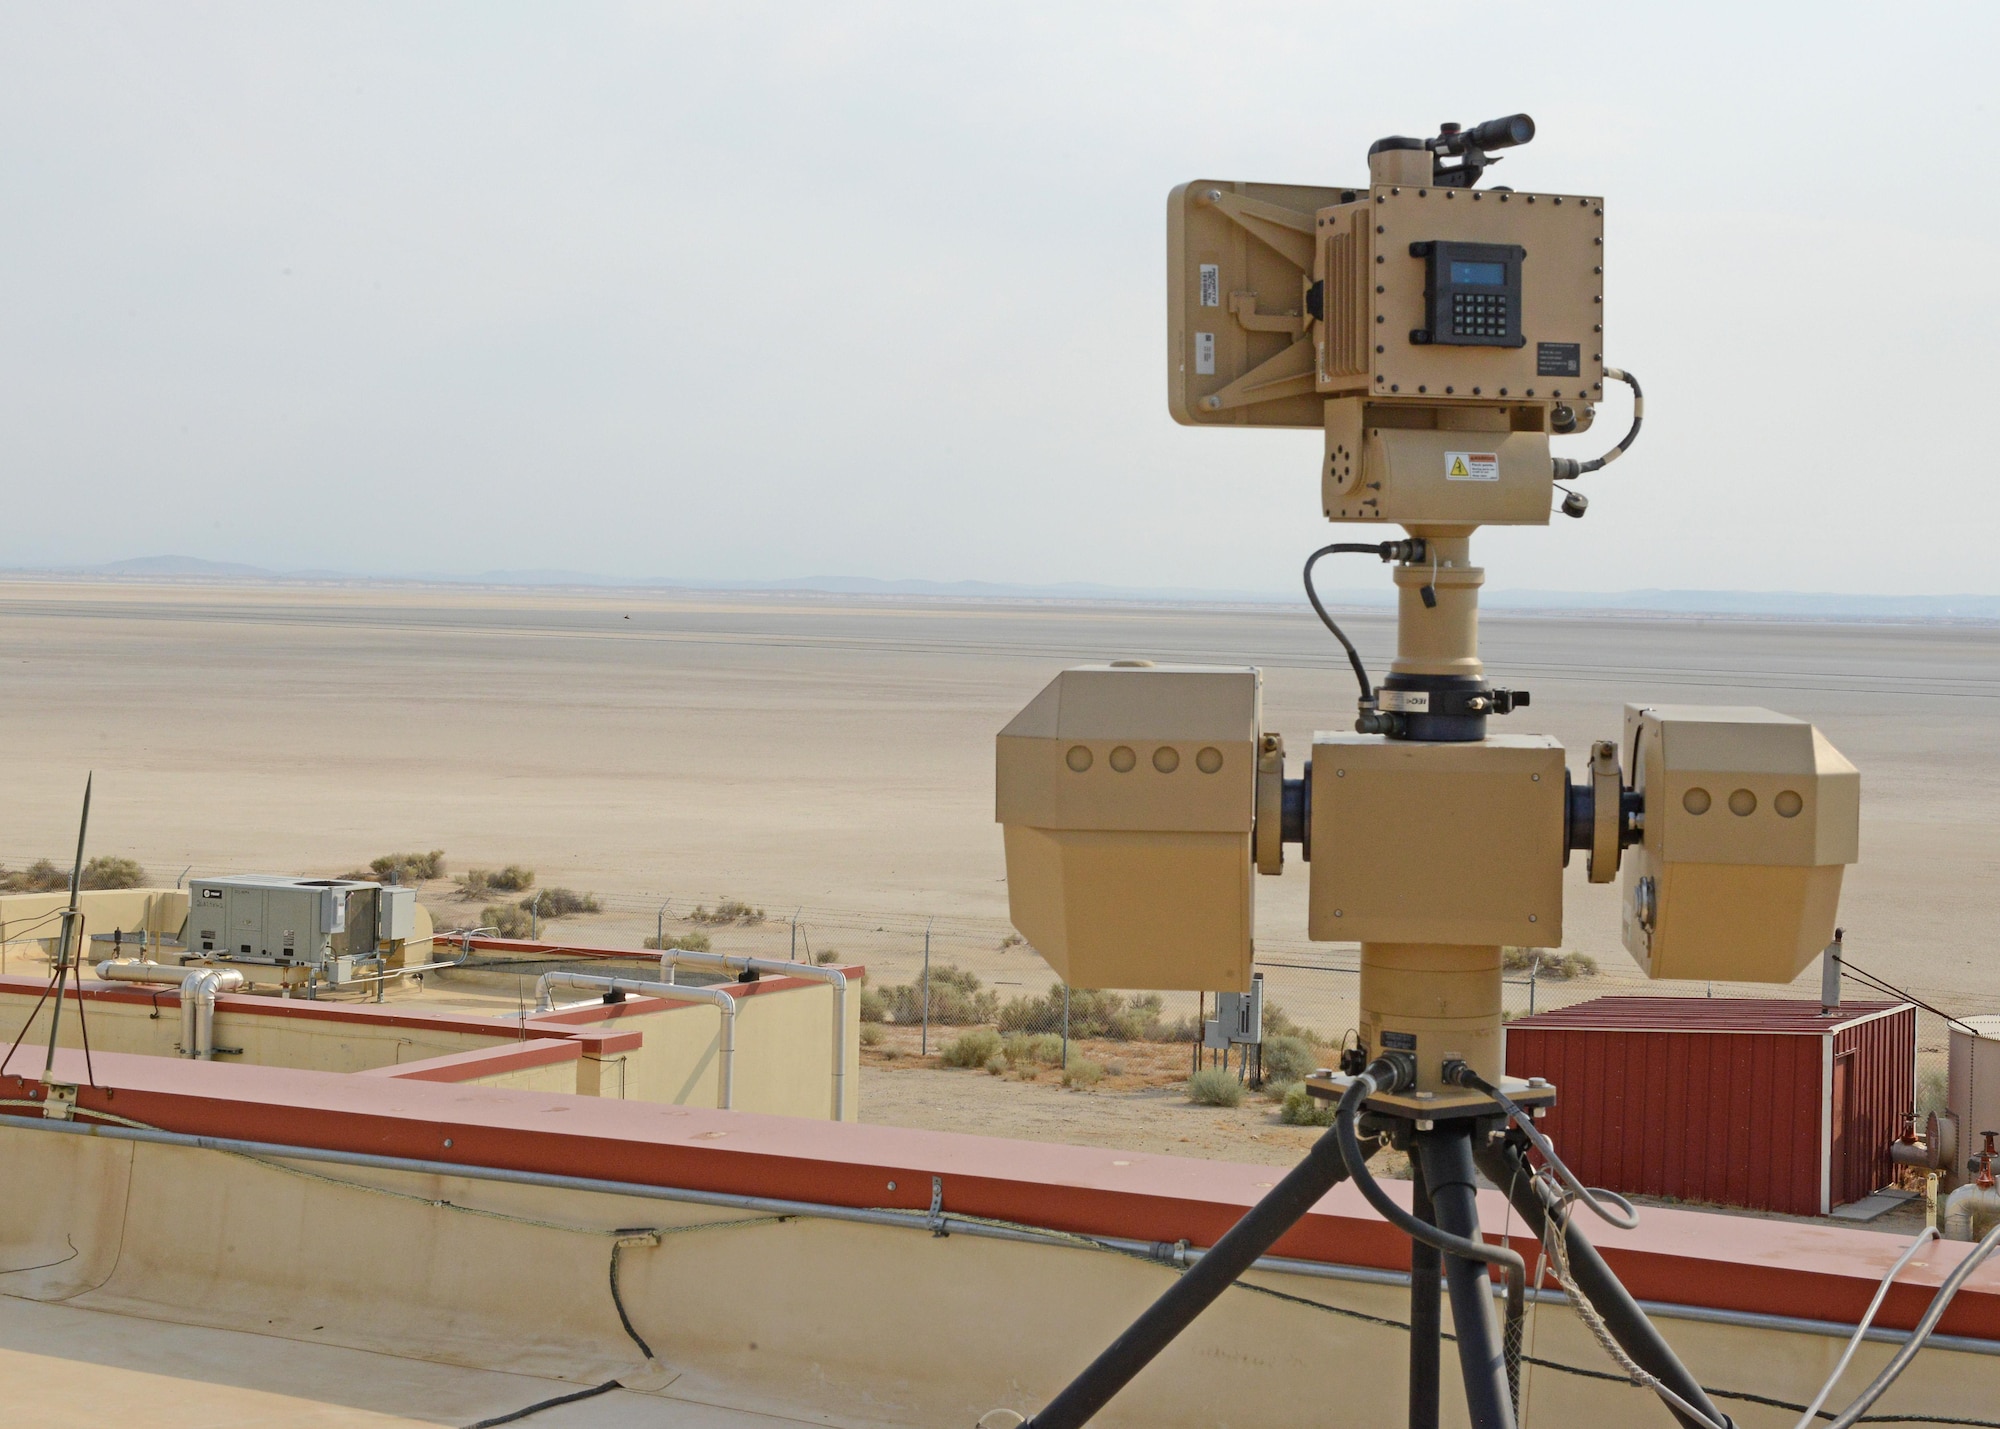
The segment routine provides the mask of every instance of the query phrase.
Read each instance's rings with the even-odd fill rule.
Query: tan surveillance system
[[[1028,1429],[1076,1429],[1337,1181],[1349,1176],[1379,1214],[1428,1253],[1410,1262],[1410,1424],[1437,1425],[1440,1282],[1448,1282],[1469,1424],[1515,1429],[1527,1261],[1479,1234],[1478,1172],[1592,1278],[1600,1326],[1688,1426],[1729,1423],[1568,1221],[1576,1200],[1623,1226],[1632,1208],[1577,1181],[1533,1124],[1558,1089],[1503,1075],[1503,952],[1562,944],[1565,865],[1580,854],[1591,883],[1619,886],[1624,944],[1651,977],[1789,983],[1830,940],[1844,867],[1858,856],[1859,778],[1812,725],[1756,707],[1637,706],[1574,767],[1555,738],[1491,725],[1530,706],[1529,692],[1492,684],[1479,656],[1476,528],[1584,516],[1588,500],[1571,486],[1628,450],[1644,415],[1637,380],[1605,362],[1606,206],[1594,194],[1477,186],[1499,154],[1534,137],[1532,120],[1516,115],[1425,139],[1391,136],[1370,147],[1366,182],[1318,187],[1197,179],[1168,198],[1168,400],[1173,418],[1192,427],[1300,427],[1321,431],[1320,506],[1328,521],[1402,529],[1314,550],[1303,566],[1305,595],[1350,664],[1359,692],[1352,728],[1315,732],[1300,775],[1288,778],[1283,738],[1262,726],[1256,669],[1112,663],[1062,671],[999,736],[996,786],[1014,924],[1073,986],[1248,992],[1254,956],[1253,873],[1278,874],[1289,843],[1308,861],[1310,938],[1359,945],[1359,1026],[1339,1065],[1305,1079],[1311,1094],[1338,1102],[1330,1129],[1290,1173],[1039,1414]],[[1379,684],[1314,589],[1315,564],[1345,554],[1390,564],[1397,593],[1396,652]],[[1554,453],[1551,443],[1588,431],[1609,382],[1630,388],[1632,423],[1615,447],[1589,460]],[[1367,1170],[1383,1145],[1409,1153],[1413,1191],[1399,1202]],[[1496,1328],[1490,1264],[1507,1283],[1505,1337]]]
[[[1605,204],[1596,194],[1475,187],[1496,153],[1532,138],[1532,122],[1515,116],[1429,140],[1387,138],[1370,149],[1366,182],[1320,187],[1197,179],[1168,199],[1168,408],[1185,425],[1320,428],[1322,513],[1337,523],[1395,523],[1399,538],[1328,546],[1312,557],[1361,552],[1391,564],[1398,593],[1397,653],[1378,685],[1305,580],[1312,603],[1348,652],[1361,690],[1353,729],[1314,733],[1304,771],[1287,779],[1282,739],[1261,727],[1256,670],[1112,664],[1064,671],[1000,734],[997,777],[1014,924],[1076,986],[1246,991],[1251,983],[1251,871],[1278,872],[1287,842],[1310,860],[1310,937],[1361,944],[1362,1054],[1412,1052],[1415,1091],[1478,1100],[1445,1084],[1448,1063],[1500,1078],[1501,949],[1561,945],[1564,867],[1573,853],[1587,858],[1592,882],[1622,882],[1624,944],[1652,977],[1789,982],[1831,937],[1843,866],[1857,857],[1858,775],[1812,726],[1762,709],[1639,707],[1575,769],[1552,737],[1488,728],[1529,703],[1528,693],[1493,686],[1479,657],[1473,531],[1485,524],[1546,524],[1555,508],[1580,517],[1588,503],[1568,485],[1620,456],[1639,428],[1638,384],[1605,361]],[[1594,461],[1554,455],[1550,442],[1589,430],[1608,381],[1630,384],[1635,408],[1626,439]]]

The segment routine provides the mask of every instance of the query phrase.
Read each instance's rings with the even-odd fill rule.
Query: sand
[[[90,583],[0,580],[0,862],[15,864],[69,847],[84,772],[97,772],[92,850],[133,855],[171,878],[182,869],[338,872],[389,848],[445,847],[453,865],[527,861],[551,881],[634,895],[641,891],[900,917],[1005,918],[1003,866],[991,808],[992,733],[1066,662],[1115,656],[1254,662],[1266,669],[1266,719],[1299,753],[1315,728],[1345,725],[1354,692],[1330,639],[1301,610],[354,585]],[[1534,704],[1507,727],[1557,734],[1580,762],[1588,740],[1617,732],[1624,700],[1763,703],[1815,720],[1864,771],[1864,862],[1850,873],[1843,914],[1855,961],[1928,989],[1992,989],[1986,932],[2000,852],[2000,630],[1993,626],[1507,616],[1487,619],[1483,647],[1495,679],[1534,691]],[[1620,963],[1613,896],[1584,884],[1573,866],[1566,942]],[[1258,880],[1260,939],[1303,944],[1305,867],[1293,859],[1284,878]],[[1391,641],[1384,613],[1353,617],[1358,643],[1380,665]]]

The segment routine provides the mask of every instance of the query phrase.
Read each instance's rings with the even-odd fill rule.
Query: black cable
[[[613,1379],[592,1387],[544,1400],[512,1412],[480,1420],[465,1429],[492,1429],[497,1426],[513,1423],[548,1409],[592,1398],[621,1388],[620,1381]]]
[[[658,1236],[650,1227],[616,1232],[620,1238],[613,1245],[609,1266],[609,1286],[612,1299],[624,1331],[649,1362],[655,1358],[652,1348],[636,1329],[623,1302],[619,1284],[619,1267],[622,1251],[640,1238]],[[486,1429],[515,1422],[549,1409],[602,1395],[622,1387],[621,1380],[614,1378],[598,1385],[547,1399],[505,1414],[478,1421],[465,1429]]]
[[[622,1237],[656,1236],[649,1228],[619,1232],[621,1239],[614,1243],[609,1268],[609,1283],[611,1296],[624,1330],[649,1362],[656,1357],[650,1346],[635,1328],[622,1299],[619,1284],[620,1255],[629,1242]]]
[[[1416,1220],[1388,1196],[1368,1170],[1354,1127],[1361,1101],[1380,1087],[1366,1071],[1351,1083],[1339,1103],[1334,1129],[1349,1177],[1373,1207],[1391,1224],[1415,1241],[1419,1240],[1453,1257],[1501,1266],[1506,1273],[1510,1306],[1525,1301],[1526,1261],[1512,1249],[1462,1237]]]
[[[1975,1029],[1961,1019],[1945,1012],[1919,999],[1912,994],[1856,967],[1842,954],[1838,960],[1842,973],[1853,977],[1865,985],[1902,999],[1943,1019],[1949,1024],[1978,1036]]]
[[[1363,703],[1372,703],[1375,697],[1373,687],[1356,648],[1327,611],[1317,594],[1313,582],[1313,569],[1318,560],[1329,554],[1372,554],[1387,562],[1401,555],[1409,559],[1420,559],[1423,553],[1421,540],[1405,542],[1359,543],[1333,543],[1314,551],[1305,562],[1303,580],[1306,593],[1314,611],[1345,650],[1359,684]]]

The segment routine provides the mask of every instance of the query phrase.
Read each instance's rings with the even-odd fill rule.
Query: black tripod
[[[1377,1210],[1412,1237],[1409,1417],[1410,1429],[1436,1429],[1440,1400],[1441,1294],[1448,1287],[1470,1420],[1476,1429],[1516,1429],[1520,1326],[1527,1288],[1520,1255],[1479,1239],[1475,1169],[1504,1190],[1532,1233],[1545,1234],[1550,1214],[1534,1188],[1523,1137],[1504,1128],[1499,1109],[1447,1118],[1362,1109],[1369,1100],[1408,1085],[1413,1069],[1391,1053],[1345,1084],[1335,1124],[1304,1159],[1028,1424],[1033,1429],[1080,1429],[1337,1183],[1351,1175]],[[1564,1220],[1561,1229],[1572,1275],[1627,1355],[1710,1421],[1669,1408],[1687,1429],[1729,1424],[1580,1232]],[[1367,1170],[1366,1161],[1386,1143],[1411,1152],[1414,1215],[1395,1205]],[[1506,1326],[1496,1325],[1488,1266],[1498,1264],[1508,1273]]]

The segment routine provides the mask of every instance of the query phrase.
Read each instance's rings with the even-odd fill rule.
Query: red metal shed
[[[1558,1088],[1558,1102],[1541,1125],[1585,1184],[1619,1191],[1798,1214],[1820,1214],[1875,1191],[1893,1178],[1888,1150],[1914,1100],[1917,1009],[1905,1002],[1849,1003],[1824,1013],[1816,1000],[1609,996],[1512,1021],[1506,1029],[1506,1071],[1511,1075],[1545,1077]]]

